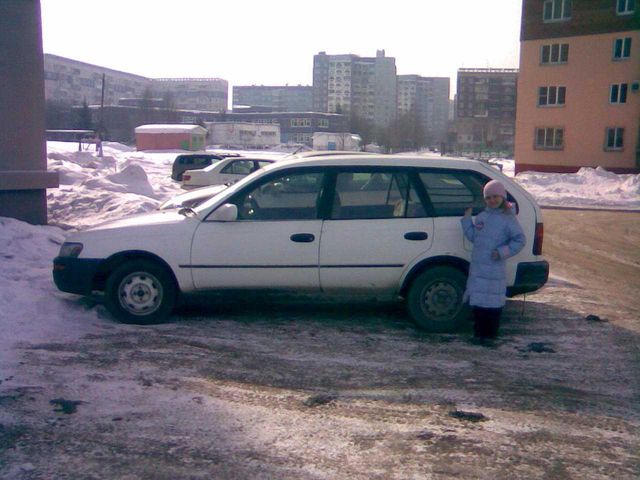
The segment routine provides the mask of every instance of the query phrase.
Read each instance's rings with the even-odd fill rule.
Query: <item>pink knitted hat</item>
[[[496,180],[492,180],[486,184],[483,191],[484,198],[491,196],[497,195],[506,198],[507,194],[504,185],[500,182]]]

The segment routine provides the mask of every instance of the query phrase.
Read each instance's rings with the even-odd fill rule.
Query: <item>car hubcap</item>
[[[120,284],[118,293],[121,306],[130,313],[136,315],[148,315],[156,311],[160,306],[163,291],[160,283],[154,276],[144,272],[136,272],[130,274],[124,278]]]
[[[425,288],[423,292],[421,306],[426,316],[442,321],[449,320],[455,317],[460,306],[461,300],[459,292],[452,284],[440,281],[436,281]]]

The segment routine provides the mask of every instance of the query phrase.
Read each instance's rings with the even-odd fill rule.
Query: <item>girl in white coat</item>
[[[487,208],[472,221],[472,208],[467,208],[461,222],[464,235],[474,244],[465,295],[472,307],[475,324],[475,336],[480,339],[495,338],[498,332],[501,313],[506,301],[506,283],[505,260],[521,251],[526,242],[525,236],[513,210],[506,198],[507,194],[504,185],[495,179],[485,185],[483,193]]]

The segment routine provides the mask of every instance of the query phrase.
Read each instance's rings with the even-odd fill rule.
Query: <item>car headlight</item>
[[[64,257],[77,258],[81,252],[83,248],[83,244],[74,242],[64,242],[60,249],[59,257]]]

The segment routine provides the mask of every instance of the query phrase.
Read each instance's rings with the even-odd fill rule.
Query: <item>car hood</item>
[[[93,232],[109,230],[128,229],[137,227],[141,228],[179,223],[184,221],[187,217],[176,210],[164,210],[162,211],[154,211],[146,213],[133,215],[110,221],[99,224],[82,231],[84,232]]]

